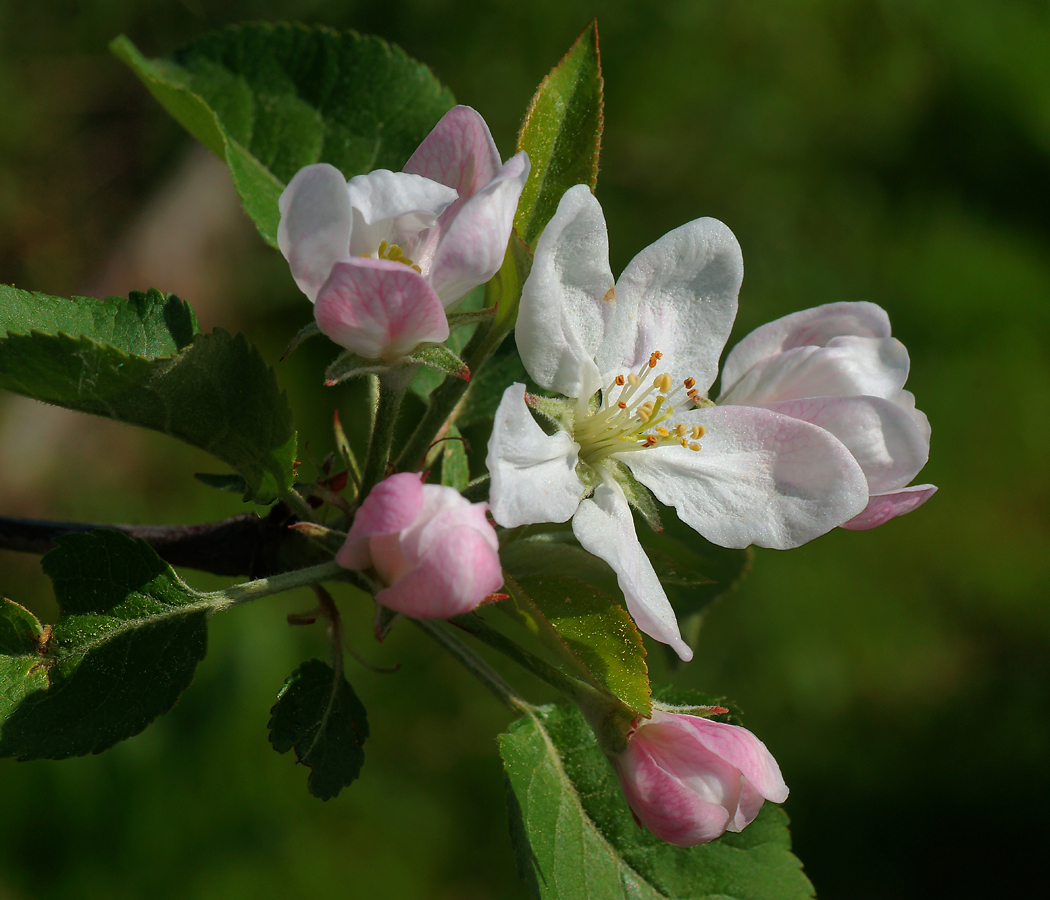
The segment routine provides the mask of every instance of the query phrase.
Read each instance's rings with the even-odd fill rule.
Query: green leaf
[[[463,491],[470,483],[469,464],[465,444],[459,431],[455,424],[450,424],[443,443],[441,470],[441,484],[452,487],[458,491]]]
[[[147,60],[124,35],[113,41],[110,50],[130,67],[158,101],[193,135],[227,163],[242,203],[264,238],[276,247],[279,195],[292,176],[305,165],[322,162],[337,166],[348,178],[378,168],[398,170],[455,100],[426,67],[379,38],[298,25],[250,23],[204,35],[166,58]]]
[[[469,381],[470,373],[464,362],[453,352],[443,345],[431,345],[418,348],[406,358],[406,362],[419,364],[445,374]]]
[[[517,148],[528,152],[531,165],[530,175],[521,196],[514,225],[527,244],[534,247],[539,235],[556,210],[563,193],[576,184],[588,184],[593,191],[597,178],[600,143],[603,126],[603,87],[596,21],[592,21],[555,68],[544,78],[531,101],[519,134]]]
[[[766,803],[756,820],[738,834],[728,833],[711,843],[687,849],[663,843],[634,822],[615,775],[599,749],[586,722],[574,706],[549,706],[519,720],[498,741],[514,802],[511,806],[512,830],[519,867],[532,868],[525,879],[543,900],[776,900],[809,900],[814,892],[791,848],[787,816],[779,807]]]
[[[278,695],[269,724],[270,740],[275,750],[283,754],[294,746],[298,760],[313,769],[308,781],[308,791],[323,800],[331,799],[358,777],[364,761],[363,744],[369,733],[366,710],[342,674],[320,660],[311,659],[301,665],[287,680]]]
[[[447,348],[458,357],[462,358],[464,349],[474,333],[479,322],[492,321],[493,311],[482,307],[485,291],[484,286],[478,286],[457,304],[457,312],[449,313],[448,318],[451,331],[446,343]],[[446,373],[430,366],[421,366],[417,372],[410,387],[411,391],[423,400],[427,400],[433,390],[445,380]]]
[[[493,355],[480,368],[477,372],[473,372],[469,388],[456,420],[460,427],[464,428],[483,419],[492,418],[507,387],[514,382],[524,382],[527,376],[513,340],[507,338]]]
[[[588,682],[610,694],[635,713],[648,716],[651,710],[650,689],[643,642],[628,612],[609,596],[578,579],[563,574],[523,578],[518,582],[508,576],[505,585],[510,597],[498,605],[561,655],[574,671]]]
[[[188,327],[197,325],[188,308],[174,297],[163,298],[158,292],[99,301],[79,297],[71,301],[0,288],[0,307],[11,326],[0,342],[0,387],[38,400],[166,433],[203,449],[232,467],[244,477],[250,491],[245,498],[268,504],[286,492],[292,484],[296,442],[291,411],[272,370],[243,336],[234,337],[221,330],[194,337]],[[140,355],[160,351],[163,356]]]
[[[0,341],[6,333],[25,334],[36,331],[51,335],[62,334],[87,336],[103,344],[111,345],[128,354],[152,359],[172,355],[188,346],[200,329],[191,307],[173,294],[163,295],[154,288],[146,292],[132,292],[127,298],[117,297],[98,299],[77,296],[68,298],[24,291],[0,283]]]
[[[656,501],[651,492],[635,478],[629,467],[612,458],[608,467],[624,492],[626,498],[633,509],[638,512],[651,530],[660,533],[663,529],[661,517]]]
[[[247,484],[242,476],[231,474],[195,473],[194,477],[207,486],[227,492],[243,495],[249,490]]]
[[[26,611],[7,601],[0,622],[0,747],[0,755],[25,759],[46,758],[57,759],[97,752],[134,735],[171,708],[192,679],[197,665],[205,656],[207,617],[213,602],[190,590],[147,544],[114,531],[62,535],[41,563],[51,578],[62,615],[51,631],[43,630]]]
[[[485,285],[484,298],[484,307],[496,309],[491,329],[501,343],[504,336],[512,330],[515,324],[522,287],[531,271],[533,259],[531,251],[515,230],[511,234],[504,260],[495,276]]]

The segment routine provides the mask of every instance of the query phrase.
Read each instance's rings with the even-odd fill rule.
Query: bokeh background
[[[757,552],[752,578],[708,615],[697,657],[675,680],[736,699],[788,778],[795,847],[822,898],[1025,896],[1025,884],[1044,875],[1050,776],[1050,466],[1050,12],[1042,1],[802,0],[751,4],[693,0],[651,2],[262,0],[0,0],[0,281],[55,294],[119,294],[153,285],[191,301],[205,326],[242,330],[273,360],[311,313],[279,257],[253,233],[221,165],[188,138],[105,49],[110,38],[125,32],[149,55],[163,54],[206,30],[242,19],[299,20],[378,34],[404,47],[486,117],[505,157],[534,86],[597,12],[607,95],[599,193],[609,219],[614,272],[664,231],[702,214],[724,219],[739,237],[747,268],[735,340],[769,318],[835,300],[881,303],[913,357],[909,385],[933,425],[932,459],[921,477],[941,490],[921,511],[869,533],[835,532],[793,553]],[[370,610],[345,608],[352,641],[369,662],[401,669],[386,675],[350,662],[350,676],[370,711],[372,728],[362,780],[325,805],[305,793],[306,772],[266,743],[267,712],[285,676],[304,658],[326,652],[320,629],[286,627],[284,615],[313,605],[305,592],[228,613],[213,621],[210,654],[176,709],[139,736],[100,756],[57,763],[0,761],[0,898],[456,898],[525,897],[513,869],[494,737],[508,717],[480,685],[404,627],[379,646],[369,638]],[[217,470],[206,457],[164,438],[5,395],[0,398],[0,510],[3,514],[107,522],[195,522],[241,512],[240,500],[199,485],[192,472]],[[314,341],[278,367],[314,456],[331,448],[330,412],[347,397],[319,384],[329,350]],[[36,558],[0,552],[0,592],[51,616],[55,610]],[[219,583],[187,572],[192,585]]]

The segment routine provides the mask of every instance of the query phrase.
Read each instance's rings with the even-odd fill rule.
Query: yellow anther
[[[689,444],[688,440],[684,438],[681,438],[679,442],[683,448],[688,448]]]
[[[692,438],[697,439],[703,437],[706,432],[705,426],[699,425],[695,425],[692,429]]]
[[[658,390],[664,393],[669,392],[672,386],[672,380],[669,374],[665,373],[654,378],[654,384]]]
[[[388,242],[384,240],[380,244],[378,249],[377,254],[380,258],[384,258],[389,250],[389,246]]]
[[[627,381],[629,385],[636,386],[639,382],[638,376],[633,373],[629,373],[627,377]]]
[[[686,432],[686,426],[680,422],[679,424],[675,426],[675,432],[679,437],[683,437]]]
[[[701,451],[701,444],[693,442],[688,444],[688,449],[694,451]]]
[[[618,375],[615,379],[615,384],[620,386],[624,385],[626,380],[623,375]]]
[[[669,432],[664,426],[659,426],[656,430],[658,435],[662,438],[669,438]]]
[[[639,407],[636,413],[638,418],[644,423],[648,422],[653,413],[654,405],[653,401],[648,401]]]

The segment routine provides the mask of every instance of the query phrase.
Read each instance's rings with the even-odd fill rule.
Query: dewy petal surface
[[[900,393],[907,378],[910,363],[904,344],[893,338],[839,336],[831,339],[826,346],[809,345],[787,350],[755,364],[732,388],[721,395],[718,402],[727,405],[755,405],[802,398],[826,396],[870,396],[893,398]]]
[[[491,478],[490,501],[492,515],[499,524],[507,527],[544,522],[565,522],[575,513],[585,487],[575,472],[579,447],[568,434],[560,431],[552,435],[545,434],[534,419],[525,402],[525,386],[517,382],[506,389],[494,417],[492,434],[488,446],[486,464]]]
[[[937,492],[936,486],[925,484],[903,488],[894,492],[872,495],[866,507],[859,515],[844,523],[841,527],[851,530],[866,530],[880,526],[891,519],[910,512],[919,507]]]
[[[515,333],[518,349],[526,370],[539,385],[568,397],[585,400],[601,387],[599,370],[594,360],[614,311],[613,290],[614,283],[608,260],[608,235],[601,207],[586,185],[578,185],[565,192],[555,213],[538,240],[532,270],[523,287]]]
[[[909,483],[928,461],[929,443],[908,411],[891,401],[873,397],[822,397],[768,404],[765,408],[812,423],[830,432],[844,444],[861,466],[868,480],[869,493],[875,494],[897,489]]]
[[[674,507],[683,521],[710,541],[725,547],[740,548],[753,544],[778,549],[797,547],[860,513],[867,502],[867,481],[859,465],[840,440],[819,427],[765,409],[746,407],[717,407],[686,412],[678,421],[707,428],[699,453],[677,446],[660,447],[618,456],[663,503]]]
[[[492,278],[499,269],[505,257],[519,198],[529,173],[529,162],[526,153],[519,153],[500,169],[490,181],[466,200],[455,215],[439,228],[440,238],[429,266],[429,280],[447,307],[464,297],[470,290]]]
[[[655,350],[664,353],[659,370],[668,371],[676,382],[692,376],[702,391],[712,384],[718,372],[718,361],[737,313],[737,299],[743,276],[743,263],[739,245],[729,228],[715,219],[701,218],[676,228],[639,253],[629,264],[617,282],[613,316],[608,325],[596,361],[604,379],[638,368]]]
[[[318,292],[329,276],[334,265],[348,257],[351,233],[352,216],[346,180],[338,169],[328,164],[318,164],[303,168],[292,179],[279,198],[280,219],[277,236],[279,248],[289,263],[293,277],[302,291],[314,302]]]
[[[322,331],[338,344],[365,358],[393,362],[405,356],[423,342],[443,342],[449,336],[449,325],[439,298],[422,276],[402,264],[385,260],[360,259],[337,264],[319,295],[315,308],[315,317]]]
[[[393,244],[402,244],[422,230],[433,227],[439,216],[458,196],[454,189],[417,175],[385,170],[375,170],[366,174],[351,178],[346,186],[353,213],[353,224],[350,243],[350,256],[370,255],[375,252],[383,240]]]
[[[670,645],[684,661],[689,661],[693,654],[691,648],[682,640],[674,611],[647,556],[638,540],[632,513],[623,491],[616,482],[609,480],[598,485],[592,498],[582,501],[572,521],[574,534],[584,549],[607,562],[616,573],[618,583],[624,594],[628,610],[641,630],[657,640]]]
[[[824,305],[790,314],[760,327],[749,334],[734,347],[726,358],[722,375],[722,390],[725,394],[756,364],[783,351],[809,345],[824,346],[834,337],[847,336],[886,338],[891,336],[890,323],[886,312],[876,304],[865,302],[843,302]]]

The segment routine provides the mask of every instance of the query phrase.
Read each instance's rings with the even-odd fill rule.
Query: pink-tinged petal
[[[599,483],[592,498],[582,501],[572,521],[574,534],[584,549],[607,562],[616,573],[618,585],[624,594],[627,608],[640,630],[659,641],[670,645],[683,661],[689,661],[694,653],[682,639],[674,611],[653,568],[638,539],[631,510],[621,487],[614,481]]]
[[[471,611],[489,594],[499,589],[503,581],[498,555],[491,547],[483,534],[469,528],[461,528],[447,533],[420,561],[418,565],[393,585],[375,596],[378,603],[415,618],[446,618]]]
[[[506,527],[544,522],[565,522],[576,512],[585,487],[575,472],[579,447],[568,434],[559,431],[552,435],[546,435],[533,418],[525,402],[525,386],[517,382],[506,389],[495,415],[486,460],[491,481],[490,490],[491,511],[495,521]]]
[[[894,403],[907,412],[912,418],[928,444],[931,437],[931,429],[928,418],[924,413],[916,408],[916,401],[913,393],[907,390],[903,390],[895,397],[891,398]]]
[[[470,107],[459,105],[447,112],[420,145],[404,167],[403,172],[419,175],[452,188],[458,192],[462,202],[494,178],[501,165],[501,159],[488,127],[481,115]]]
[[[764,405],[767,409],[810,422],[830,432],[844,444],[860,465],[867,477],[869,493],[875,494],[897,489],[909,483],[928,461],[929,441],[921,432],[912,415],[891,401],[873,397],[822,397]]]
[[[419,232],[433,227],[444,210],[457,199],[456,190],[419,176],[386,170],[376,170],[350,179],[346,187],[353,213],[353,225],[350,244],[350,256],[374,254],[383,240],[404,247]]]
[[[723,392],[718,402],[725,405],[757,405],[802,398],[828,396],[873,396],[891,399],[899,394],[907,378],[910,363],[907,351],[902,343],[893,338],[880,338],[846,336],[833,338],[823,347],[811,345],[791,349],[767,358],[754,366],[729,390]]]
[[[368,359],[380,359],[390,364],[402,358],[423,342],[442,343],[449,335],[448,322],[439,298],[422,276],[403,264],[384,260],[359,259],[337,264],[317,298],[315,316],[321,331],[343,347]]]
[[[792,349],[809,345],[824,346],[835,337],[846,336],[885,338],[891,334],[888,316],[880,306],[866,302],[845,302],[825,305],[791,314],[764,325],[752,332],[733,348],[723,365],[722,388],[725,393],[756,364],[777,354]]]
[[[555,214],[538,239],[532,270],[523,287],[515,332],[518,349],[525,368],[538,385],[584,402],[601,387],[599,371],[594,358],[605,337],[607,326],[614,312],[613,278],[609,267],[607,230],[601,207],[586,185],[577,185],[564,193]]]
[[[423,506],[423,486],[417,473],[402,473],[391,476],[375,486],[358,509],[343,547],[336,556],[337,562],[348,569],[361,569],[371,564],[367,545],[368,539],[376,535],[395,535],[412,524],[418,516]]]
[[[288,261],[296,283],[312,302],[316,300],[317,293],[328,278],[334,265],[348,257],[352,218],[346,180],[338,169],[328,164],[318,164],[303,168],[292,179],[279,198],[280,219],[277,236],[279,248]]]
[[[760,408],[740,407],[717,407],[687,412],[675,419],[689,426],[701,425],[707,429],[700,442],[702,450],[695,452],[676,445],[617,455],[661,502],[674,507],[683,521],[711,541],[722,546],[740,548],[750,544],[781,549],[799,546],[860,513],[867,502],[867,483],[862,469],[844,445],[827,431],[809,423]]]
[[[844,523],[841,527],[851,530],[866,530],[880,526],[891,519],[910,512],[919,507],[938,490],[934,485],[917,485],[889,493],[872,495],[865,509],[857,516]]]
[[[492,278],[503,263],[519,198],[529,172],[529,162],[526,153],[519,153],[500,169],[492,179],[465,202],[447,223],[444,216],[438,226],[439,242],[430,263],[428,279],[447,308],[467,294],[470,290]]]
[[[487,503],[472,503],[455,491],[439,485],[423,485],[423,502],[417,521],[401,533],[401,540],[405,553],[413,559],[421,559],[449,532],[459,529],[473,529],[484,536],[493,552],[498,552],[498,537],[486,517]]]
[[[673,718],[673,726],[687,732],[704,748],[739,771],[763,798],[780,804],[787,799],[789,793],[778,764],[763,742],[745,728],[693,716],[656,712],[652,720],[657,724],[667,723],[668,717]]]
[[[616,283],[615,311],[596,359],[604,379],[638,368],[655,350],[663,353],[659,371],[669,372],[677,383],[692,376],[701,392],[709,387],[717,376],[719,359],[737,311],[737,299],[743,276],[743,263],[739,245],[728,227],[713,218],[697,219],[671,231],[634,257]]]

